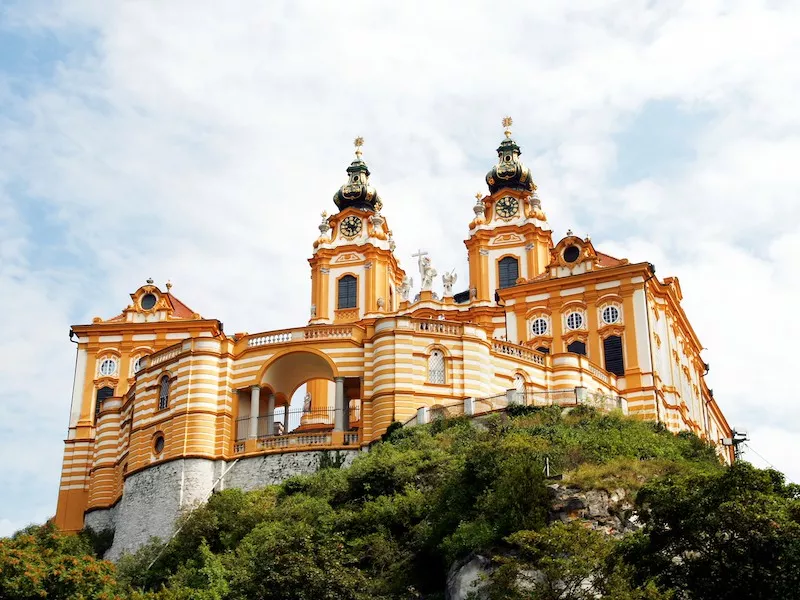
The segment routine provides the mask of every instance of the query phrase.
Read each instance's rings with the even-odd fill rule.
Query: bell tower
[[[486,176],[489,194],[478,193],[476,203],[473,209],[475,216],[469,227],[469,237],[465,242],[468,252],[470,279],[470,295],[473,302],[493,303],[496,290],[516,285],[517,281],[533,279],[546,271],[549,262],[552,237],[530,169],[523,165],[520,159],[521,149],[511,137],[512,118],[506,116],[503,120],[505,138],[497,149],[498,162]]]
[[[397,291],[405,275],[394,255],[395,244],[385,218],[381,215],[382,201],[369,180],[370,172],[362,157],[363,138],[359,137],[355,140],[355,158],[347,169],[347,180],[332,198],[339,212],[330,216],[324,211],[319,227],[320,235],[314,244],[313,256],[309,259],[312,282],[310,324],[344,324],[381,316],[396,311],[398,302]]]

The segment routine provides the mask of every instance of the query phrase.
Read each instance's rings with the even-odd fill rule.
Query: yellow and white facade
[[[119,316],[71,328],[77,347],[75,379],[56,518],[59,528],[72,531],[100,522],[118,529],[164,536],[166,532],[148,526],[147,497],[178,510],[223,485],[257,485],[271,482],[290,463],[301,470],[313,463],[303,458],[323,450],[360,451],[379,438],[393,421],[407,422],[439,407],[462,407],[468,413],[486,412],[516,400],[569,404],[599,397],[642,419],[662,422],[672,431],[691,431],[716,443],[732,433],[704,378],[707,368],[700,356],[702,346],[681,307],[682,294],[677,278],[657,279],[652,265],[613,258],[595,249],[590,239],[571,235],[554,240],[530,173],[507,127],[495,167],[487,174],[488,194],[478,196],[472,221],[465,224],[469,269],[467,290],[452,294],[452,279],[445,273],[443,297],[432,290],[435,273],[424,254],[418,256],[423,289],[413,295],[410,276],[399,266],[391,233],[359,147],[345,183],[334,198],[338,212],[324,216],[309,261],[312,282],[309,322],[304,326],[268,332],[227,334],[219,321],[201,317],[150,281],[131,295],[131,303]],[[290,405],[292,397],[305,384],[307,392],[303,406]],[[727,449],[719,449],[725,460],[733,460]],[[268,467],[271,480],[258,480]]]

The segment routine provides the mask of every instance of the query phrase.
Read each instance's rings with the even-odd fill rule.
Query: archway
[[[257,376],[258,384],[245,391],[245,397],[240,394],[239,415],[245,415],[238,420],[247,426],[248,437],[262,437],[320,430],[344,431],[351,428],[353,424],[349,408],[349,399],[354,397],[352,393],[354,378],[340,377],[335,363],[324,352],[311,348],[284,351],[273,356],[263,365]],[[292,407],[292,398],[305,383],[309,391],[306,402]],[[330,386],[332,393],[328,393]]]

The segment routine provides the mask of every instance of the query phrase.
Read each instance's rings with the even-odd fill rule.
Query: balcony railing
[[[590,392],[586,387],[581,387],[553,390],[537,390],[529,386],[521,390],[509,389],[505,393],[479,399],[468,398],[458,402],[419,408],[416,414],[405,421],[404,425],[424,424],[439,418],[450,418],[463,415],[476,416],[505,410],[514,405],[543,407],[548,406],[561,406],[566,407],[582,405],[592,406],[604,411],[621,410],[627,415],[627,401],[621,397],[600,392]]]
[[[269,345],[282,344],[312,340],[339,339],[352,339],[361,340],[364,330],[356,325],[315,325],[311,326],[254,334],[247,337],[247,346],[251,348]]]
[[[423,333],[430,333],[447,335],[460,336],[463,334],[463,325],[460,323],[449,321],[429,319],[413,319],[414,330]]]
[[[539,352],[527,347],[496,339],[492,341],[492,350],[497,353],[502,354],[527,361],[541,366],[545,366],[545,355]]]
[[[287,415],[284,406],[275,410],[272,420],[272,432],[269,427],[269,417],[265,415],[256,418],[256,437],[260,439],[277,436],[282,436],[299,431],[309,431],[321,429],[332,429],[336,423],[337,409],[289,410]],[[242,442],[250,437],[251,417],[243,417],[236,420],[236,442]],[[360,409],[360,402],[353,401],[348,413],[348,422],[344,428],[348,430],[358,426],[361,418]]]

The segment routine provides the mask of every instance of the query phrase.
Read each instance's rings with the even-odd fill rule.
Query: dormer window
[[[580,255],[580,250],[576,245],[572,245],[567,247],[564,251],[563,256],[565,261],[570,263],[574,263],[579,259]]]
[[[157,299],[154,293],[148,293],[141,297],[140,303],[143,310],[150,310],[156,305]]]

